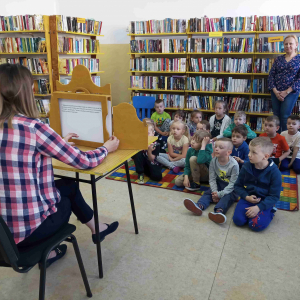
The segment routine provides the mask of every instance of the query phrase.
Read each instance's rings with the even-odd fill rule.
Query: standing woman
[[[300,57],[297,52],[298,42],[296,35],[288,35],[284,40],[284,49],[286,54],[276,58],[269,73],[268,82],[268,87],[271,91],[272,105],[274,115],[278,116],[280,120],[280,128],[279,132],[287,130],[287,117],[291,114],[300,92]]]

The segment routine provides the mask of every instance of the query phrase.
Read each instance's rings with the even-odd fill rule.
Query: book
[[[43,16],[38,14],[34,14],[36,15],[28,15],[6,16],[0,16],[0,31],[21,31],[32,30],[43,31],[44,29]]]
[[[62,74],[71,74],[73,70],[76,65],[82,65],[86,66],[89,70],[91,72],[98,72],[100,67],[99,59],[91,58],[77,58],[75,59],[59,59],[58,66],[59,64],[59,73]]]
[[[185,88],[185,76],[130,76],[130,87],[132,88],[145,89],[151,89],[158,90],[156,89],[169,90],[184,90]]]

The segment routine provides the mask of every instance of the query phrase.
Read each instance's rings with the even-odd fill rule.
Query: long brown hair
[[[30,72],[26,67],[16,64],[2,64],[0,67],[0,129],[3,128],[3,125],[7,120],[9,128],[13,128],[12,123],[13,117],[17,114],[22,114],[30,118],[38,118],[39,114],[34,97],[32,88],[33,82],[33,78]]]

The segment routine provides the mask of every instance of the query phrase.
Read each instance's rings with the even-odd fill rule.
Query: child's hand
[[[75,137],[76,138],[80,137],[75,133],[68,133],[63,139],[69,144],[73,146],[74,145],[76,144],[73,142],[68,142],[69,139]]]
[[[254,206],[246,208],[247,212],[246,211],[246,216],[249,218],[254,218],[258,214],[260,210],[258,206]]]
[[[210,143],[210,138],[208,137],[204,137],[202,141],[202,145],[206,145],[205,146]]]
[[[217,137],[215,137],[210,140],[214,142],[217,140]]]
[[[288,165],[289,170],[291,167],[292,169],[292,164],[290,162]]]
[[[185,176],[183,183],[184,186],[186,187],[190,187],[190,182],[188,176]]]
[[[212,198],[214,203],[215,203],[219,202],[220,198],[218,196],[217,192],[212,192]]]
[[[251,203],[258,203],[261,199],[262,198],[258,198],[254,195],[250,195],[252,196],[248,196],[244,199],[247,201]]]
[[[168,136],[169,134],[169,132],[163,132],[162,135],[164,136]]]
[[[170,161],[173,161],[173,159],[170,155],[169,153],[168,156],[168,157]]]
[[[233,156],[234,159],[239,163],[244,163],[244,161],[240,158],[236,156]]]
[[[152,151],[156,148],[155,147],[154,143],[151,143],[148,147],[149,152],[150,151]]]

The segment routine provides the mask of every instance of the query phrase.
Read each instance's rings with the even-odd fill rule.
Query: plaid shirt
[[[19,243],[27,237],[36,229],[37,229],[46,218],[57,211],[56,204],[60,202],[60,196],[59,192],[55,187],[52,163],[52,158],[55,158],[67,164],[79,169],[87,169],[94,168],[102,162],[108,153],[104,146],[92,151],[83,152],[78,149],[71,146],[66,142],[54,131],[47,125],[37,119],[31,119],[21,115],[16,115],[13,119],[13,129],[8,129],[7,123],[4,124],[4,128],[0,130],[0,214],[7,224],[14,237],[15,242]]]

